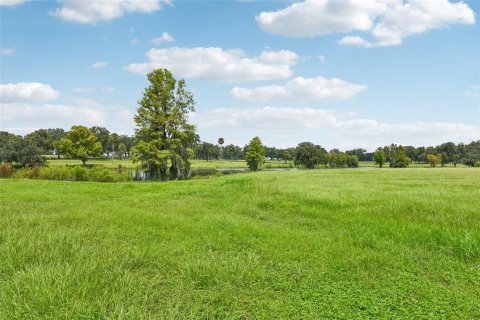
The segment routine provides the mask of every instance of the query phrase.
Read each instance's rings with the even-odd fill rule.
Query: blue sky
[[[40,128],[61,127],[67,129],[73,124],[100,125],[119,133],[134,134],[133,116],[146,83],[145,73],[160,66],[171,69],[177,78],[185,78],[189,89],[195,93],[196,111],[191,117],[204,141],[214,141],[223,136],[227,143],[244,144],[258,134],[267,145],[281,147],[294,146],[301,141],[311,141],[329,148],[363,147],[369,150],[392,142],[410,145],[434,145],[445,141],[466,142],[480,138],[480,30],[478,23],[480,1],[414,0],[379,0],[351,1],[314,0],[300,1],[110,1],[44,1],[0,0],[0,84],[0,129],[21,134]]]

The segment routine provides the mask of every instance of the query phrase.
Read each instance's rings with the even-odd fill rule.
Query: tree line
[[[145,88],[134,118],[136,126],[135,134],[131,136],[114,133],[103,127],[96,126],[89,128],[80,125],[74,126],[66,132],[62,129],[40,129],[23,136],[0,131],[0,162],[26,167],[45,164],[44,156],[48,155],[82,160],[83,166],[90,158],[105,157],[130,158],[152,176],[161,180],[185,178],[189,176],[190,160],[195,158],[208,161],[222,159],[233,161],[245,160],[252,171],[256,171],[266,160],[293,161],[294,165],[310,169],[321,166],[336,167],[357,167],[360,161],[373,161],[381,167],[388,163],[390,167],[405,167],[412,163],[427,163],[432,166],[463,163],[468,166],[480,165],[480,140],[468,144],[448,142],[434,147],[422,147],[404,146],[393,144],[379,148],[373,153],[361,148],[344,151],[336,149],[328,151],[323,147],[310,142],[303,142],[294,147],[284,149],[264,146],[259,137],[254,137],[247,145],[242,147],[231,144],[224,146],[224,139],[220,137],[216,143],[201,141],[194,125],[188,123],[188,114],[194,111],[195,102],[192,94],[187,90],[185,81],[175,79],[169,70],[159,69],[148,74],[149,87]]]

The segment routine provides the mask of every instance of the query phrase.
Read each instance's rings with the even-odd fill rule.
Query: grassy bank
[[[210,161],[191,159],[191,167],[194,168],[246,168],[248,164],[243,160],[234,161],[222,160],[214,160]],[[101,160],[90,160],[86,163],[89,165],[100,166],[108,168],[117,168],[120,166],[124,168],[134,168],[137,166],[129,159],[125,159],[121,160],[117,159],[112,160],[110,159],[103,159]],[[49,159],[47,162],[48,165],[53,167],[60,166],[64,167],[67,166],[81,165],[82,164],[80,160],[63,159]],[[263,167],[268,168],[287,168],[293,166],[292,160],[286,163],[283,161],[269,160],[265,162]]]
[[[474,319],[480,317],[478,298],[480,294],[480,169],[426,169],[329,170],[250,173],[205,180],[196,180],[165,183],[105,183],[22,180],[0,180],[0,319],[83,319],[100,318],[123,319],[202,318],[253,319],[384,318]]]

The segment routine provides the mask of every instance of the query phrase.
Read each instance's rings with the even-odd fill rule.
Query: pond
[[[194,168],[190,170],[190,174],[189,178],[202,177],[214,176],[221,175],[226,175],[242,173],[246,173],[252,171],[248,168]],[[143,181],[158,180],[150,177],[149,173],[142,170],[131,170],[131,174],[134,181]],[[297,168],[264,168],[259,171],[283,171],[298,170]]]

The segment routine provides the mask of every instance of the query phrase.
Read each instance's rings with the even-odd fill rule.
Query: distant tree
[[[446,152],[443,152],[441,155],[441,166],[443,167],[450,162],[450,158]],[[452,156],[453,158],[453,155]]]
[[[24,167],[31,167],[44,164],[44,160],[42,156],[42,151],[32,140],[19,136],[5,132],[0,132],[0,162],[11,163],[17,163]]]
[[[109,138],[110,146],[111,144],[112,148],[111,150],[113,155],[117,150],[115,149],[115,145],[119,146],[118,145],[120,140],[120,136],[118,134],[114,133],[112,133]]]
[[[72,126],[70,131],[67,132],[65,137],[58,141],[55,145],[58,150],[67,157],[81,160],[84,167],[89,158],[94,157],[101,155],[102,150],[102,146],[95,135],[91,130],[86,127],[82,126]]]
[[[310,142],[303,142],[298,144],[299,145],[295,148],[294,161],[295,166],[302,166],[308,169],[312,169],[319,165],[322,159],[324,153],[327,151],[319,145],[316,145]]]
[[[121,135],[119,141],[119,142],[124,144],[126,148],[127,151],[126,151],[125,155],[129,157],[130,155],[130,150],[135,144],[135,138],[127,135]]]
[[[242,149],[239,147],[232,144],[229,145],[227,145],[224,149],[224,157],[227,159],[235,161],[242,158]]]
[[[259,137],[254,137],[247,146],[246,148],[245,157],[247,164],[252,171],[257,171],[260,165],[261,166],[265,161],[265,149]]]
[[[287,163],[287,161],[291,161],[294,160],[295,154],[295,148],[287,148],[282,151],[282,157],[285,163]]]
[[[380,148],[377,148],[373,155],[373,160],[374,160],[376,164],[378,164],[381,169],[386,162],[386,158],[385,154],[384,149]]]
[[[425,147],[419,147],[415,149],[415,156],[414,160],[418,163],[424,163],[426,160]]]
[[[435,166],[441,164],[442,160],[441,156],[439,155],[432,154],[428,154],[426,157],[427,162],[429,163],[431,167],[437,167]]]
[[[411,160],[411,159],[406,156],[404,148],[401,146],[397,146],[392,144],[391,147],[392,153],[390,161],[390,167],[395,168],[402,168],[406,167],[410,164]]]
[[[54,143],[59,140],[65,136],[65,131],[60,128],[55,129],[40,129],[30,133],[26,137],[26,139],[32,142],[36,147],[40,149],[43,154],[54,154],[55,150]]]
[[[455,168],[459,162],[460,164],[460,155],[458,154],[454,154],[452,157],[452,161],[454,165]]]
[[[89,129],[95,134],[95,135],[102,146],[102,152],[108,156],[110,155],[110,134],[109,130],[103,127],[95,126],[94,126]]]
[[[346,153],[342,152],[337,149],[332,149],[329,153],[328,158],[328,162],[332,168],[337,167],[346,167],[348,163],[348,156]]]
[[[122,158],[122,156],[126,156],[127,154],[127,148],[125,144],[124,143],[120,143],[118,147],[120,158],[121,160]]]
[[[357,167],[358,167],[359,163],[359,159],[357,155],[348,155],[347,162],[348,167],[352,168]]]
[[[347,150],[345,153],[348,155],[355,155],[357,156],[359,160],[363,158],[366,153],[366,150],[362,148],[356,148],[358,149]]]
[[[412,146],[405,146],[404,148],[406,156],[412,160],[413,161],[417,160],[416,159],[416,148]]]
[[[218,140],[218,144],[221,145],[225,144],[224,143],[224,138],[220,137]]]
[[[145,90],[134,119],[137,126],[136,133],[136,146],[131,150],[133,162],[141,163],[142,167],[153,177],[166,180],[169,172],[171,179],[184,178],[189,176],[190,168],[189,158],[194,154],[193,147],[196,142],[195,126],[188,123],[188,114],[194,111],[195,104],[192,93],[186,90],[185,80],[176,80],[170,71],[163,69],[157,69],[147,75],[149,85]]]

